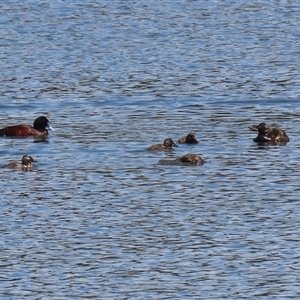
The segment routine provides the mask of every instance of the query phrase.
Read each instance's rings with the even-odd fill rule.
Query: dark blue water
[[[55,129],[46,142],[37,143],[31,139],[0,139],[1,166],[28,153],[38,161],[32,173],[1,169],[0,205],[0,299],[299,299],[299,288],[300,189],[298,185],[300,173],[299,147],[300,115],[299,103],[300,6],[297,1],[164,1],[6,1],[0,4],[0,127],[19,123],[32,124],[37,116],[46,115]],[[248,130],[248,126],[262,122],[284,128],[290,137],[290,142],[285,146],[260,147],[252,142],[256,134]],[[145,148],[170,137],[175,140],[193,130],[201,143],[192,146],[181,145],[171,153],[150,153]],[[187,153],[200,154],[207,162],[202,166],[159,165],[159,159],[175,159]]]

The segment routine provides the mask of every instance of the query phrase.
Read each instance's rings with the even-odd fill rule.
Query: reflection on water
[[[2,39],[0,67],[2,73],[0,126],[22,123],[30,124],[34,118],[42,114],[48,117],[56,131],[50,133],[46,143],[37,143],[31,139],[1,139],[1,165],[28,153],[39,161],[31,173],[2,169],[0,246],[2,261],[0,292],[2,298],[17,299],[65,299],[84,298],[123,299],[243,299],[298,298],[299,218],[298,191],[299,165],[297,136],[299,131],[298,86],[299,70],[295,67],[298,50],[297,41],[299,23],[298,4],[290,1],[279,1],[247,3],[242,1],[208,2],[197,1],[155,2],[89,1],[85,3],[9,2],[0,4],[3,13],[0,17]],[[291,140],[286,146],[272,145],[260,146],[253,142],[257,133],[249,131],[248,127],[261,122],[285,129]],[[170,137],[175,141],[191,132],[196,133],[199,144],[181,144],[171,152],[148,152],[147,147]],[[158,161],[173,161],[187,153],[196,153],[207,161],[203,166],[164,165]]]

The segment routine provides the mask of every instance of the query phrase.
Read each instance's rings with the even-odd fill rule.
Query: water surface
[[[299,293],[299,186],[299,80],[299,4],[295,1],[80,1],[28,1],[1,2],[0,29],[1,38],[0,53],[0,121],[1,127],[19,123],[31,124],[38,115],[47,115],[55,129],[46,142],[38,143],[31,139],[1,138],[1,164],[20,159],[26,152],[38,160],[34,172],[25,172],[2,169],[0,233],[1,268],[0,273],[0,294],[3,299],[299,299]],[[285,146],[258,146],[252,141],[256,134],[247,128],[262,121],[285,129],[292,140]],[[145,148],[170,137],[175,140],[193,130],[201,143],[194,145],[181,145],[171,153],[150,153]],[[201,154],[207,162],[202,166],[158,165],[159,159],[175,159],[187,153]]]

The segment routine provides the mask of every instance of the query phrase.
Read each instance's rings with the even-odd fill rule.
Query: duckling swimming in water
[[[254,142],[261,143],[279,145],[285,145],[290,140],[288,136],[284,130],[280,128],[276,127],[273,128],[269,127],[264,123],[260,123],[259,125],[250,126],[249,129],[253,131],[257,131],[258,133],[257,137],[253,140]]]
[[[187,136],[179,138],[178,141],[178,143],[194,144],[198,143],[198,141],[195,136],[195,133],[192,132],[187,135]]]
[[[151,146],[146,149],[149,151],[172,151],[173,149],[173,147],[177,147],[177,146],[171,138],[166,138],[168,139],[165,139],[163,144],[156,144]]]
[[[32,157],[28,155],[24,155],[21,162],[12,162],[5,165],[1,167],[3,168],[20,169],[26,171],[32,170],[33,168],[32,162],[36,162],[35,161]]]
[[[190,154],[186,154],[176,160],[179,161],[183,163],[188,163],[196,165],[201,165],[205,162],[203,158],[196,154],[192,154],[188,153]]]

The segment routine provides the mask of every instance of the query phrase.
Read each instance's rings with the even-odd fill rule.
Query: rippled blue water
[[[51,132],[47,141],[39,144],[30,139],[1,138],[1,164],[20,159],[26,152],[38,160],[33,172],[25,172],[1,169],[0,261],[0,299],[299,299],[300,213],[298,202],[300,197],[299,120],[299,44],[300,6],[298,1],[236,1],[163,0],[159,1],[23,1],[0,2],[0,76],[0,127],[21,123],[31,124],[38,115],[47,115],[56,131]],[[252,141],[255,136],[247,127],[262,121],[285,128],[291,140],[286,146],[259,147]],[[193,130],[201,143],[192,146],[181,145],[171,153],[150,153],[145,148],[170,137],[175,140]],[[159,159],[174,159],[188,152],[201,154],[207,162],[202,166],[158,165]]]

